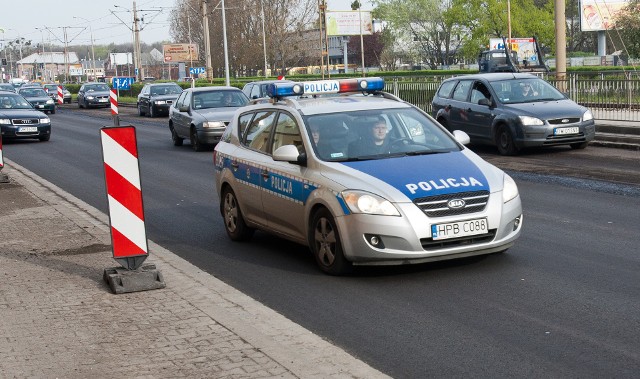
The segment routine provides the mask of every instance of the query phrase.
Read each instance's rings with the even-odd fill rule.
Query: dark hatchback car
[[[170,109],[169,126],[174,146],[182,146],[184,138],[189,138],[192,148],[196,151],[202,151],[208,145],[214,145],[219,141],[233,115],[237,109],[248,104],[249,100],[240,89],[234,87],[219,86],[215,87],[202,87],[185,89]]]
[[[54,84],[44,84],[43,87],[50,97],[57,103],[58,101],[58,87],[60,86],[62,87],[63,97],[63,103],[68,104],[66,103],[70,104],[72,99],[72,96],[69,90],[65,87],[61,85],[53,83]]]
[[[16,90],[14,86],[12,84],[8,83],[0,83],[0,90],[5,91],[15,92]]]
[[[515,155],[524,148],[563,145],[568,145],[575,149],[583,149],[595,136],[595,125],[591,111],[568,98],[549,83],[533,74],[517,73],[491,73],[487,74],[465,75],[448,79],[442,82],[432,101],[433,115],[439,122],[449,130],[462,130],[469,135],[472,143],[495,145],[501,155]]]
[[[107,84],[98,82],[89,82],[83,84],[79,90],[77,96],[78,104],[79,108],[104,107],[110,107],[110,88]]]
[[[268,97],[267,90],[269,84],[276,83],[280,83],[293,82],[289,80],[265,80],[263,81],[257,81],[246,83],[243,87],[242,91],[248,98],[253,100],[256,99],[264,98]]]
[[[56,106],[55,102],[45,91],[42,87],[20,87],[16,92],[21,95],[28,101],[32,104],[35,109],[48,113],[55,114],[56,110]]]
[[[37,139],[41,141],[49,141],[51,133],[51,123],[49,117],[42,112],[37,110],[22,96],[18,94],[5,91],[0,91],[0,128],[3,139]]]
[[[178,97],[182,91],[181,87],[175,83],[146,83],[138,96],[137,104],[138,114],[141,116],[147,115],[152,118],[158,115],[168,115],[170,106]]]

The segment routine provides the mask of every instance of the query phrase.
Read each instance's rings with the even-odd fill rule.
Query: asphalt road
[[[137,130],[147,231],[149,238],[388,374],[398,378],[439,377],[558,377],[567,378],[636,377],[640,369],[640,232],[640,182],[638,164],[640,152],[594,147],[579,151],[562,148],[526,152],[518,157],[499,157],[491,148],[471,147],[485,158],[508,171],[518,183],[524,206],[523,235],[507,253],[485,257],[412,266],[361,268],[351,277],[330,277],[319,272],[307,248],[258,232],[250,243],[232,243],[226,236],[218,210],[218,200],[214,189],[211,152],[195,153],[189,146],[173,147],[165,118],[145,119],[123,114],[121,124],[133,123]],[[4,142],[4,155],[102,211],[107,211],[99,136],[100,127],[110,125],[109,109],[88,111],[65,107],[52,117],[54,129],[51,142]]]

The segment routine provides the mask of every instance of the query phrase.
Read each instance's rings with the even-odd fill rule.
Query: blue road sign
[[[205,67],[190,67],[189,71],[190,71],[191,74],[196,74],[194,75],[205,73]]]
[[[113,77],[112,80],[112,84],[114,89],[118,89],[127,90],[131,88],[131,84],[134,82],[134,78],[130,77]]]

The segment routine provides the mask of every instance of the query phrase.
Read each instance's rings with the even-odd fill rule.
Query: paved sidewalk
[[[149,240],[150,257],[144,263],[154,263],[164,276],[166,289],[115,295],[103,280],[103,269],[119,266],[111,255],[107,216],[5,158],[3,173],[8,175],[10,183],[0,183],[0,332],[0,378],[178,378],[380,378],[388,377],[335,346],[206,273]]]

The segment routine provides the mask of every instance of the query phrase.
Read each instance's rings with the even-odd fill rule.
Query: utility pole
[[[78,16],[74,16],[74,18],[77,18],[85,20],[89,24],[90,32],[91,43],[92,59],[92,63],[93,81],[97,81],[96,69],[95,64],[95,60],[94,43],[92,31],[91,21],[85,18]]]
[[[140,82],[144,79],[144,71],[142,66],[141,51],[139,32],[138,21],[136,6],[136,1],[134,0],[133,3],[134,32],[135,48],[136,55],[134,61],[135,59],[135,67],[139,73],[137,75]]]
[[[202,3],[204,41],[205,46],[206,68],[206,72],[207,80],[212,81],[213,77],[213,72],[211,56],[211,47],[209,29],[208,15],[207,4],[208,0],[203,0]]]
[[[566,35],[565,0],[555,0],[555,21],[556,43],[556,72],[557,86],[560,91],[566,92],[567,88],[566,77]]]

